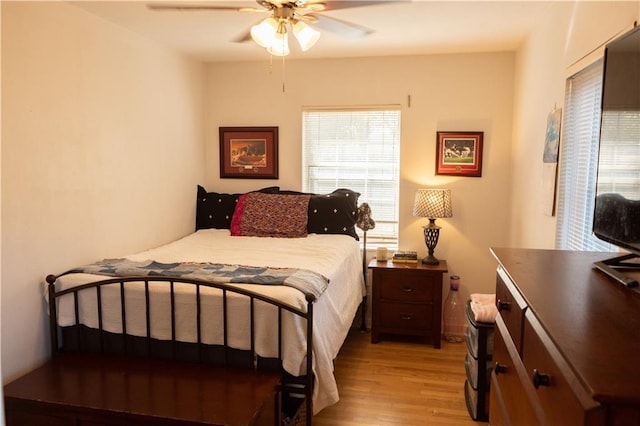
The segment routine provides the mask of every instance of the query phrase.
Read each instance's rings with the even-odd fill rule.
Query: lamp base
[[[437,265],[439,264],[439,260],[432,255],[431,254],[423,258],[421,262],[424,264],[429,265]]]
[[[422,263],[428,265],[438,265],[439,263],[438,259],[434,255],[434,250],[438,242],[439,236],[440,227],[435,224],[435,219],[430,217],[429,221],[430,221],[428,225],[423,227],[424,231],[425,244],[426,244],[428,251],[428,256],[422,259]]]

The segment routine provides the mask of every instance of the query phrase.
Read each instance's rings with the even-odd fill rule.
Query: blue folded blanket
[[[302,269],[261,267],[212,263],[196,263],[190,262],[162,263],[150,260],[141,262],[121,258],[117,259],[107,259],[88,265],[72,269],[70,272],[96,274],[117,277],[146,276],[164,276],[196,279],[216,283],[241,283],[271,285],[283,285],[295,288],[306,294],[311,294],[317,299],[327,288],[329,280],[322,275],[312,271]]]

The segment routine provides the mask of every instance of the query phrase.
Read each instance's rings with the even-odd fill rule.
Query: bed
[[[176,341],[189,345],[195,343],[216,346],[227,346],[262,360],[281,359],[281,369],[293,378],[308,377],[309,358],[313,376],[312,409],[313,414],[338,401],[339,397],[333,370],[333,363],[366,293],[362,271],[362,258],[354,228],[357,212],[357,192],[343,189],[322,195],[285,191],[272,187],[245,194],[224,194],[207,192],[198,186],[198,203],[195,232],[163,246],[117,259],[108,259],[78,268],[48,279],[55,292],[63,293],[88,283],[112,280],[112,276],[139,277],[146,268],[149,280],[139,279],[139,287],[103,286],[97,299],[94,292],[57,296],[53,309],[57,313],[51,332],[59,337],[52,339],[53,350],[72,349],[91,340],[91,332],[97,330],[111,337],[124,334],[134,339],[149,337],[155,342]],[[275,308],[273,304],[250,300],[241,294],[224,294],[220,286],[240,289],[306,313],[313,304],[313,320],[310,328],[303,317]],[[215,270],[214,277],[202,276],[202,269]],[[192,282],[207,282],[211,285],[195,289]],[[154,279],[171,276],[171,285]],[[223,329],[214,325],[224,321],[230,324]],[[307,345],[307,334],[313,334],[311,346]],[[196,291],[203,297],[196,307]],[[100,336],[98,344],[103,346],[105,339]],[[127,303],[122,308],[125,291]],[[311,347],[312,357],[306,357]]]

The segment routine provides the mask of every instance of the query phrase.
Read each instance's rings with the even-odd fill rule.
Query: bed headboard
[[[338,189],[328,194],[303,193],[298,191],[284,190],[274,186],[260,189],[251,193],[259,193],[285,195],[302,195],[309,196],[307,211],[307,232],[319,234],[344,234],[359,240],[355,228],[357,214],[359,193],[349,189]],[[227,193],[207,192],[205,188],[198,185],[196,217],[196,230],[212,228],[223,229],[230,229],[235,210],[242,193],[231,194]],[[287,216],[282,218],[287,221]]]

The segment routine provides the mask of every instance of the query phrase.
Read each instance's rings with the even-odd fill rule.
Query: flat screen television
[[[640,246],[640,25],[607,44],[605,50],[598,169],[593,228],[594,235],[602,240],[613,244],[629,252],[613,258],[596,263],[596,267],[626,286],[637,287],[639,282],[624,272],[632,268],[640,268]]]

